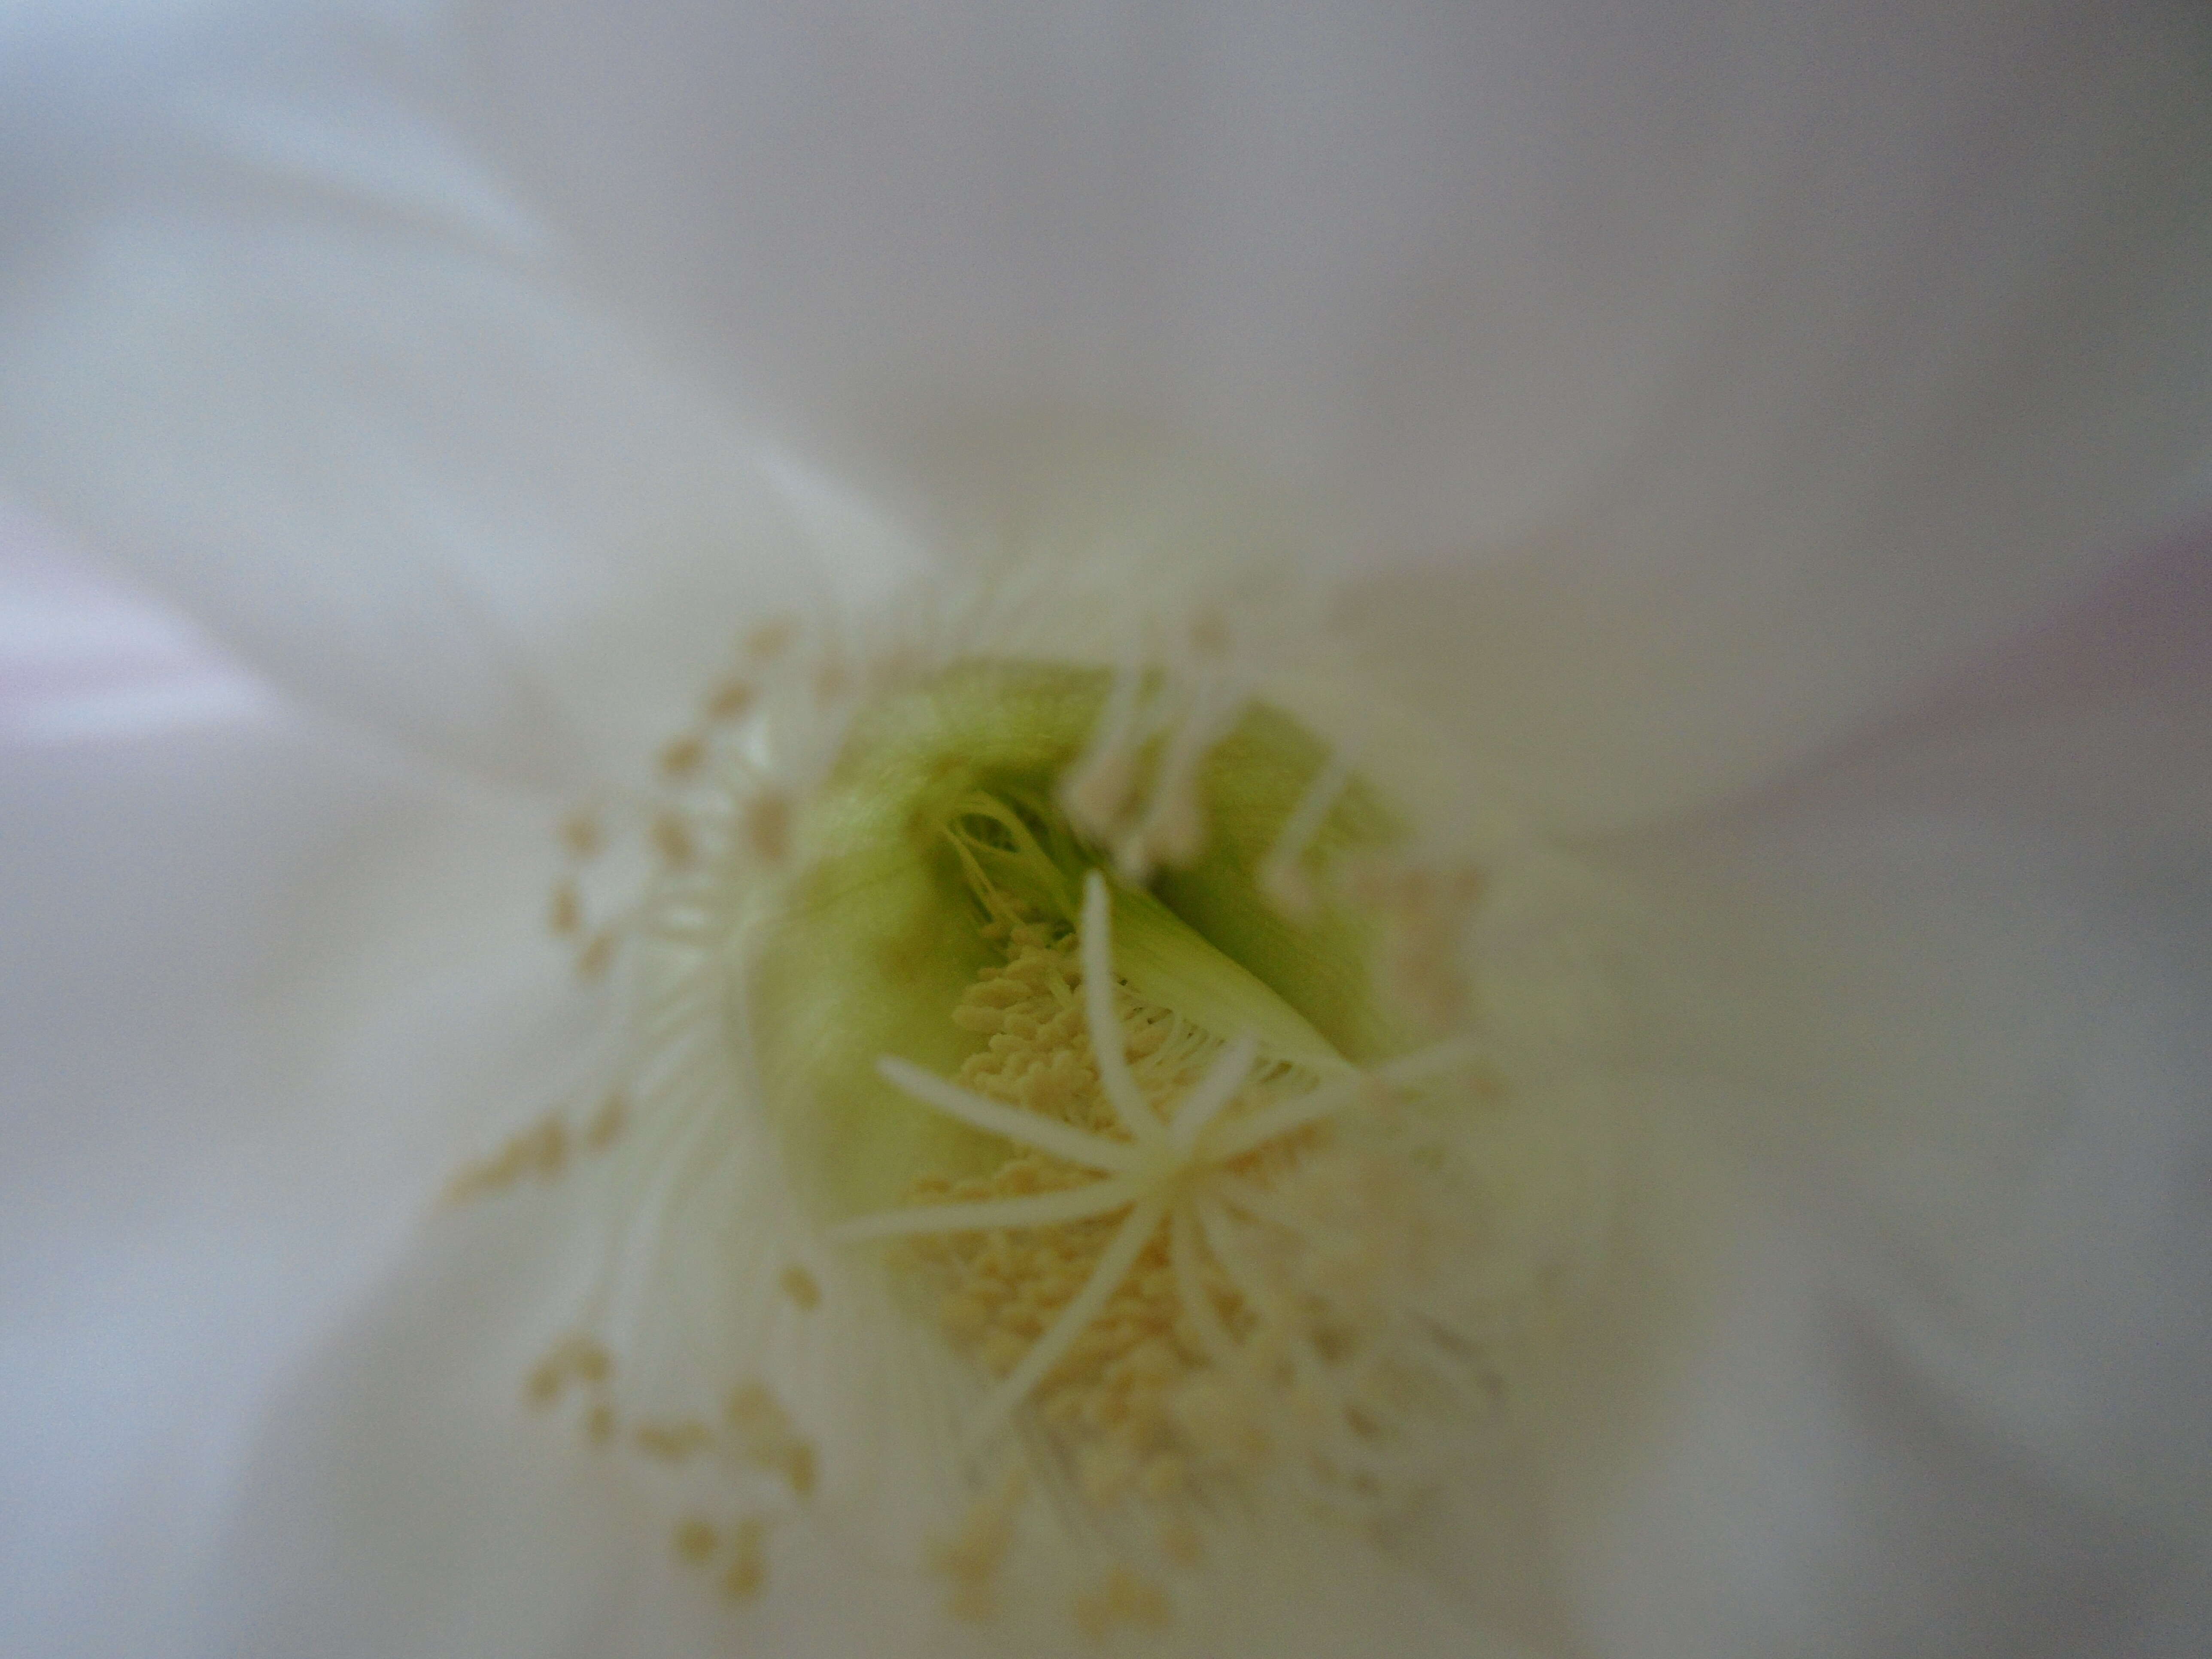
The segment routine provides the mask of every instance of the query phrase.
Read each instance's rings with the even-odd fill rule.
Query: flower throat
[[[1447,1451],[1510,1407],[1546,1303],[1588,1245],[1589,1146],[1577,1121],[1537,1106],[1489,1035],[1466,967],[1488,872],[1422,848],[1389,800],[1297,719],[1235,686],[1212,646],[1119,673],[1026,659],[882,654],[859,669],[832,644],[762,635],[752,672],[715,690],[699,727],[668,744],[635,841],[659,866],[629,913],[594,932],[580,920],[577,876],[556,892],[554,929],[635,1016],[610,1106],[579,1131],[551,1120],[467,1172],[463,1190],[495,1192],[588,1151],[610,1164],[611,1260],[582,1323],[531,1380],[536,1404],[583,1391],[588,1440],[635,1448],[692,1485],[674,1547],[744,1600],[765,1583],[768,1540],[883,1456],[838,1420],[878,1383],[946,1407],[902,1455],[941,1492],[921,1550],[963,1619],[1001,1612],[1009,1585],[1091,1581],[1073,1610],[1087,1627],[1166,1618],[1174,1585],[1267,1515],[1382,1516],[1434,1484]]]

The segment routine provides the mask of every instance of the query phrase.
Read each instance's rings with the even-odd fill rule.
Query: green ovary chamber
[[[746,943],[745,1018],[765,1099],[809,1197],[832,1219],[902,1201],[918,1170],[974,1174],[1004,1150],[915,1103],[878,1076],[876,1058],[889,1054],[950,1077],[991,1042],[952,1017],[979,978],[1006,963],[1012,927],[1063,939],[1076,928],[1085,872],[1112,867],[1112,854],[1077,835],[1058,799],[1096,730],[1110,678],[1105,672],[988,661],[954,667],[926,686],[883,699],[854,723],[836,768],[795,824],[792,878],[763,929]],[[1286,714],[1255,706],[1212,750],[1200,777],[1206,839],[1196,860],[1138,887],[1114,882],[1115,967],[1130,992],[1225,1040],[1253,1026],[1267,1052],[1369,1064],[1406,1045],[1384,1008],[1372,968],[1378,926],[1349,903],[1324,903],[1295,920],[1261,881],[1286,824],[1328,760],[1323,745]],[[1301,854],[1312,870],[1387,850],[1403,837],[1395,817],[1356,781],[1340,793]]]

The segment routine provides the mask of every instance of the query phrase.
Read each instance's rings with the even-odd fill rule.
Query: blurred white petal
[[[510,161],[565,209],[609,283],[857,465],[942,494],[947,434],[965,420],[1076,415],[1154,429],[1313,497],[1335,544],[1360,562],[1430,553],[1453,562],[1396,577],[1376,596],[1382,653],[1464,716],[1481,764],[1545,761],[1544,805],[1611,823],[1729,788],[1860,723],[2053,605],[2205,464],[2212,368],[2212,48],[2201,12],[2136,7],[2086,33],[2064,7],[1905,6],[1418,9],[908,6],[618,8],[579,0],[559,9],[484,7],[483,57],[507,94],[494,113]]]
[[[111,222],[41,296],[10,309],[1,337],[0,456],[46,505],[171,592],[266,672],[325,705],[511,778],[592,777],[672,722],[747,622],[821,600],[830,580],[803,551],[747,448],[716,410],[598,319],[484,256],[373,228],[131,220]]]
[[[256,1425],[282,1382],[416,1231],[430,1196],[424,1180],[487,1115],[497,1122],[542,1095],[567,1028],[561,975],[513,941],[535,939],[543,878],[527,854],[545,822],[536,804],[455,787],[291,707],[232,667],[253,697],[222,720],[192,707],[143,735],[101,728],[98,741],[9,743],[0,770],[0,905],[10,920],[0,945],[0,1092],[9,1150],[0,1207],[0,1391],[21,1432],[1,1439],[12,1492],[0,1596],[11,1635],[36,1651],[198,1652],[191,1623]],[[115,590],[49,557],[47,592],[65,580],[79,599],[71,612],[106,651],[118,634]],[[96,708],[112,658],[69,662],[71,695]],[[188,631],[141,600],[126,614],[138,637],[189,638]],[[49,668],[64,641],[33,638]]]
[[[670,721],[745,621],[807,604],[856,573],[813,568],[729,412],[605,312],[564,291],[533,217],[427,107],[454,75],[422,9],[204,5],[147,15],[36,11],[15,15],[6,88],[15,139],[0,183],[17,235],[0,256],[0,466],[13,486],[106,554],[125,559],[269,672],[324,705],[510,778],[592,776]]]
[[[300,1346],[331,1317],[333,1296],[368,1265],[280,1220],[331,1157],[347,1164],[351,1189],[416,1190],[410,1160],[397,1146],[325,1147],[330,1127],[303,1124],[267,1041],[264,970],[292,919],[287,890],[328,862],[376,805],[388,776],[332,760],[326,735],[266,716],[94,745],[9,747],[0,768],[0,906],[10,920],[0,943],[0,1101],[9,1148],[0,1210],[0,1388],[14,1429],[3,1440],[9,1492],[0,1590],[12,1639],[32,1651],[172,1651],[175,1606],[191,1593],[250,1425]]]
[[[2212,1150],[2200,1107],[2212,1088],[2212,988],[2203,944],[2212,927],[2212,817],[2203,808],[2205,714],[2155,698],[2074,718],[1996,710],[1877,748],[1676,840],[1674,858],[1725,879],[1741,926],[1708,913],[1707,957],[1728,1012],[1684,1008],[1680,1031],[1730,1030],[1706,1056],[1734,1051],[1739,1094],[1721,1110],[1760,1158],[1771,1208],[1739,1246],[1726,1323],[1680,1386],[1677,1420],[1623,1506],[1567,1536],[1589,1617],[1621,1651],[1661,1655],[1788,1649],[1809,1654],[2130,1652],[2145,1605],[2202,1569],[2202,1493],[2212,1471],[2212,1326],[2202,1295],[2212,1263],[2205,1204]],[[2202,1633],[2212,1614],[2200,1600],[2166,1615]]]

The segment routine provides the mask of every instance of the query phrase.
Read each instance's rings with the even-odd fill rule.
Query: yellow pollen
[[[587,983],[596,981],[605,976],[612,965],[617,942],[616,935],[610,930],[602,930],[591,937],[578,951],[575,960],[575,969],[579,978]]]
[[[757,1596],[765,1583],[766,1568],[764,1546],[765,1523],[756,1516],[742,1521],[734,1530],[732,1544],[732,1557],[720,1578],[720,1591],[732,1602],[748,1601]]]
[[[780,863],[789,852],[792,809],[789,798],[777,792],[764,792],[748,801],[744,814],[744,830],[747,842],[757,856],[767,863]]]
[[[752,708],[759,694],[750,681],[734,678],[719,684],[709,695],[705,706],[706,718],[717,723],[739,720]]]
[[[811,1312],[819,1306],[822,1295],[818,1282],[811,1273],[804,1267],[794,1264],[785,1268],[779,1278],[779,1287],[788,1299],[802,1311]]]
[[[756,664],[767,665],[780,658],[796,642],[799,630],[798,622],[789,617],[780,617],[759,626],[747,636],[744,647],[746,653]]]
[[[706,757],[705,740],[695,734],[685,734],[670,741],[660,751],[658,763],[663,775],[674,780],[687,777],[698,771]]]
[[[628,1122],[629,1107],[626,1097],[618,1091],[606,1096],[584,1130],[583,1138],[588,1149],[595,1152],[605,1151],[621,1134]]]
[[[721,1543],[720,1531],[709,1522],[699,1517],[690,1517],[679,1522],[672,1531],[672,1547],[679,1559],[690,1565],[704,1566],[718,1551]]]
[[[582,906],[579,890],[574,880],[565,878],[556,884],[549,907],[548,922],[551,932],[558,937],[566,937],[579,932],[582,925]]]
[[[1323,1312],[1336,1298],[1376,1304],[1384,1270],[1330,1256],[1336,1218],[1329,1203],[1364,1164],[1334,1147],[1330,1119],[1403,1085],[1468,1065],[1462,1047],[1444,1044],[1364,1074],[1350,1068],[1322,1083],[1282,1065],[1261,1065],[1250,1038],[1224,1045],[1131,1000],[1113,975],[1107,887],[1095,872],[1089,878],[1080,939],[1056,939],[1031,923],[1006,929],[1005,963],[986,967],[954,1010],[957,1024],[992,1039],[946,1082],[887,1060],[882,1074],[921,1103],[1015,1140],[1018,1148],[988,1176],[916,1181],[908,1207],[858,1219],[837,1230],[848,1239],[898,1238],[908,1261],[933,1282],[943,1334],[998,1382],[966,1437],[972,1451],[1001,1431],[1015,1409],[1030,1408],[1056,1439],[1085,1501],[1101,1510],[1136,1501],[1183,1522],[1217,1483],[1244,1478],[1281,1451],[1294,1428],[1319,1439],[1345,1431],[1353,1403],[1298,1368],[1355,1359],[1373,1333]],[[1281,1284],[1282,1245],[1237,1242],[1257,1218],[1312,1243],[1292,1254],[1301,1273],[1287,1291]],[[1093,1042],[1101,1018],[1114,1041]]]
[[[1077,1596],[1073,1608],[1076,1622],[1087,1636],[1102,1638],[1118,1626],[1127,1625],[1155,1629],[1164,1628],[1170,1622],[1171,1607],[1164,1591],[1156,1584],[1119,1565],[1110,1570],[1097,1589]]]
[[[569,855],[579,860],[588,860],[596,856],[606,844],[605,832],[597,815],[581,811],[569,814],[560,825],[560,839]]]

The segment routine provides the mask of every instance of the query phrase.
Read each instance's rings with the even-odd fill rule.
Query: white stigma
[[[890,1055],[878,1060],[879,1075],[919,1104],[1096,1174],[1101,1178],[1068,1189],[1006,1199],[917,1206],[864,1217],[830,1230],[835,1242],[1049,1226],[1127,1212],[1081,1287],[994,1389],[962,1437],[963,1455],[984,1450],[1097,1318],[1163,1225],[1169,1229],[1170,1267],[1187,1313],[1212,1346],[1228,1338],[1200,1283],[1199,1239],[1249,1306],[1267,1306],[1268,1291],[1242,1269],[1241,1251],[1224,1245],[1224,1205],[1296,1228],[1303,1224],[1296,1209],[1255,1200],[1256,1185],[1225,1167],[1352,1106],[1376,1086],[1407,1086],[1472,1062],[1472,1045],[1452,1041],[1241,1115],[1228,1112],[1251,1079],[1260,1049],[1249,1032],[1226,1045],[1164,1121],[1139,1089],[1119,1039],[1123,1027],[1115,1010],[1110,898],[1104,877],[1094,869],[1086,878],[1080,946],[1091,1052],[1121,1135],[1097,1133],[992,1101]]]

